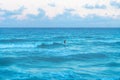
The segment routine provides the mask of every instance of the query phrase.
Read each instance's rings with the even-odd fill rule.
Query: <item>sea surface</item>
[[[111,29],[105,28],[0,28],[0,80],[120,80],[120,28],[109,28]],[[66,42],[64,45],[64,40],[66,40]]]

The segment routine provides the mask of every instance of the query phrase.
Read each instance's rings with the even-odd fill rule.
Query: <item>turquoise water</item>
[[[8,29],[10,28],[0,28],[0,80],[120,80],[120,29],[106,29],[108,28],[100,29],[94,29],[96,28],[86,29],[82,28],[60,29],[42,29],[38,28],[36,29],[32,28],[26,29],[27,28],[20,29],[14,28]],[[66,44],[64,44],[64,40],[66,40]]]

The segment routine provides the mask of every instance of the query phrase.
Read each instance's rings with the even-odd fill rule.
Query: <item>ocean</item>
[[[0,28],[0,80],[120,80],[120,28]],[[64,43],[64,40],[66,40],[66,43]]]

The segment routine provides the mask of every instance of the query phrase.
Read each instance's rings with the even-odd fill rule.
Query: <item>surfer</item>
[[[66,40],[64,40],[64,44],[66,44]]]

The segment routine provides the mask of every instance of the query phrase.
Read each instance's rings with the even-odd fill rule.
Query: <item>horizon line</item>
[[[1,28],[120,28],[120,27],[24,27],[20,26],[22,27],[0,27]]]

